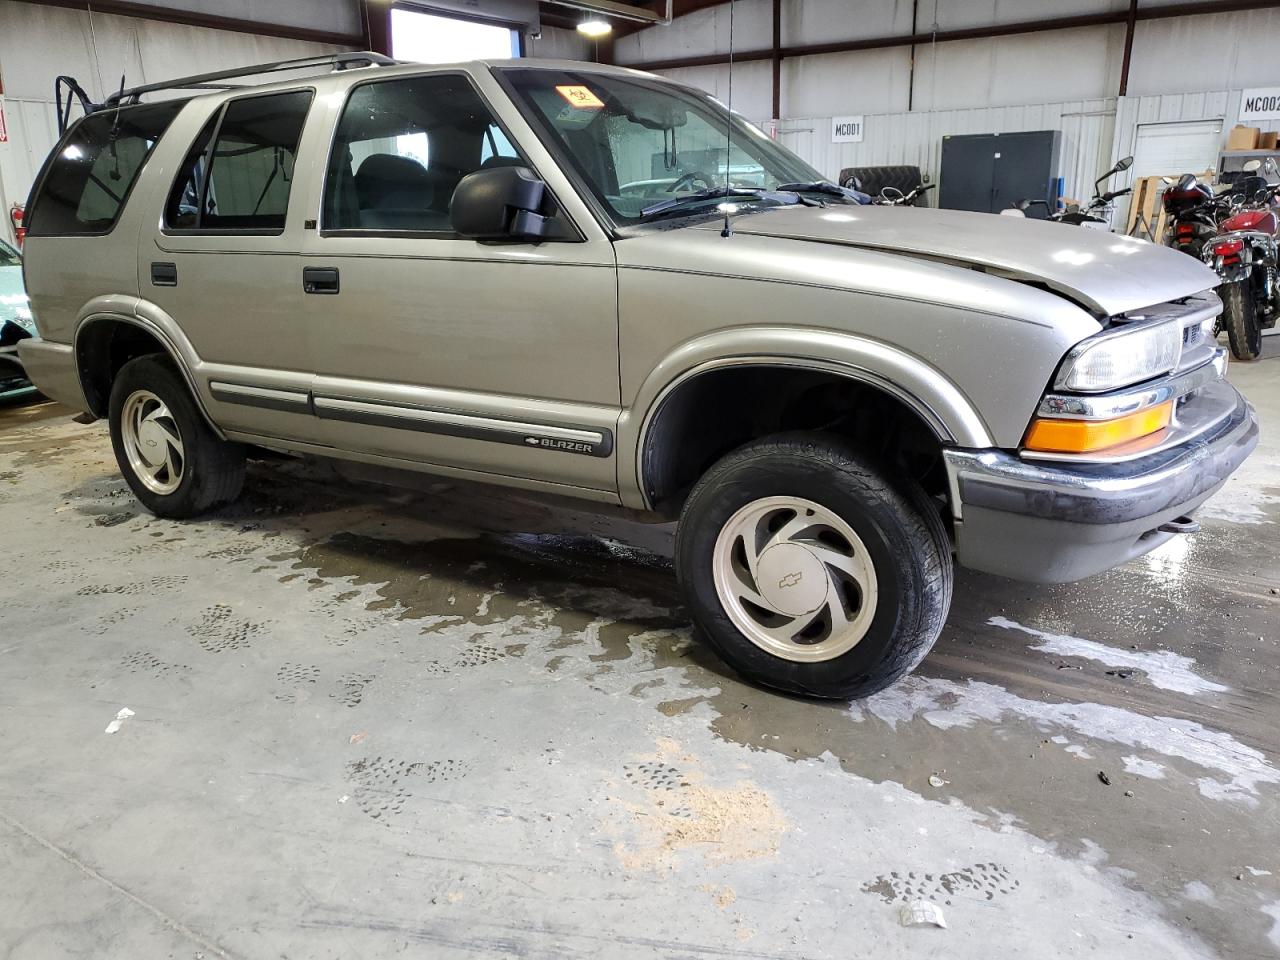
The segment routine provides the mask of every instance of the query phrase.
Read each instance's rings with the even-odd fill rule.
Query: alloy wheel
[[[766,497],[747,504],[730,517],[717,538],[713,558],[714,580],[720,603],[736,627],[757,646],[774,655],[796,662],[819,662],[836,658],[859,644],[874,619],[878,591],[876,573],[865,544],[849,524],[832,511],[815,502],[795,497]]]

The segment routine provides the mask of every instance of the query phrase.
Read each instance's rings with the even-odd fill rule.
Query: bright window
[[[520,57],[519,32],[507,26],[451,18],[397,7],[391,11],[392,54],[397,59],[427,63],[450,63],[481,59],[504,59]]]

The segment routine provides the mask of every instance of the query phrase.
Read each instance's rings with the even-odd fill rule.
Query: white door
[[[1185,173],[1194,173],[1198,176],[1209,170],[1216,169],[1218,154],[1222,144],[1223,120],[1206,120],[1145,123],[1137,126],[1132,173],[1133,181],[1149,176],[1166,176],[1175,179]]]

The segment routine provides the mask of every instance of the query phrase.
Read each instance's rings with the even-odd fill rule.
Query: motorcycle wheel
[[[1223,302],[1222,326],[1226,329],[1232,354],[1237,360],[1256,360],[1261,352],[1261,329],[1255,306],[1255,300],[1250,278],[1222,285],[1219,289]]]

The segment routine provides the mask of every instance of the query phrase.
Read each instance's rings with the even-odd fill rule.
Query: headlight
[[[1182,329],[1177,320],[1106,332],[1084,341],[1071,350],[1056,380],[1056,389],[1089,393],[1104,392],[1147,380],[1173,370],[1181,359]]]

